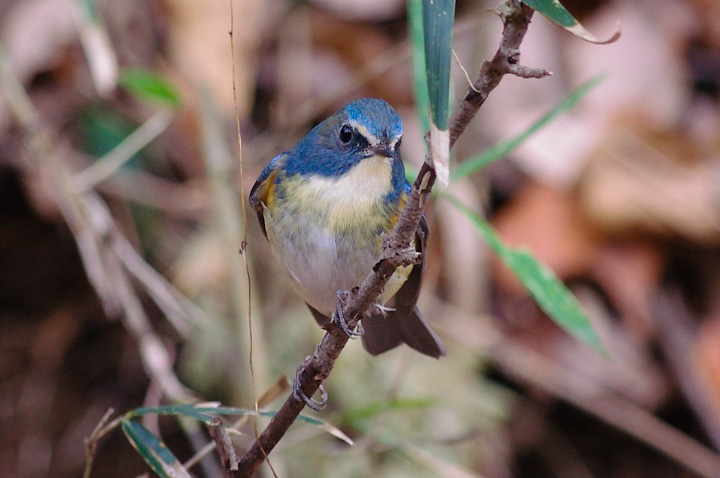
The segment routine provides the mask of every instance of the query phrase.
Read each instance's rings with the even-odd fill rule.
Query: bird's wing
[[[428,228],[424,214],[415,235],[415,246],[417,251],[422,254],[421,264],[414,267],[406,281],[394,297],[395,312],[388,312],[386,317],[379,316],[365,317],[364,322],[365,331],[364,342],[366,348],[371,354],[376,355],[396,346],[403,341],[414,349],[431,357],[438,358],[447,354],[447,350],[442,341],[423,318],[416,306],[424,273],[427,264],[425,255],[428,235]]]
[[[401,287],[394,297],[394,305],[398,318],[405,317],[414,311],[419,295],[423,277],[426,267],[426,246],[429,232],[425,217],[423,214],[416,233],[415,240],[416,250],[422,255],[421,264],[414,266],[406,281]]]
[[[275,181],[279,168],[285,161],[287,156],[285,153],[275,157],[262,172],[255,183],[250,192],[249,200],[251,205],[256,212],[263,234],[267,237],[264,215],[264,205],[268,205],[269,201],[271,201],[274,193]]]
[[[325,326],[331,322],[331,318],[328,317],[318,311],[314,308],[308,304],[306,304],[310,310],[317,323],[322,327]]]

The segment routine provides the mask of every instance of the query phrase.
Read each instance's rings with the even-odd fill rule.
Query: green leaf
[[[606,78],[606,75],[602,74],[594,77],[576,89],[560,103],[534,123],[528,129],[514,137],[496,144],[487,150],[460,163],[453,171],[451,175],[451,180],[456,181],[464,178],[485,167],[495,161],[507,155],[526,140],[545,126],[562,113],[567,111],[574,107],[581,99],[599,83]]]
[[[450,70],[452,47],[452,31],[454,22],[455,0],[424,0],[422,6],[425,59],[429,100],[432,120],[430,127],[430,146],[432,159],[438,182],[446,186],[449,184],[449,135],[448,128]]]
[[[454,22],[455,0],[424,0],[422,4],[425,58],[428,88],[433,123],[441,130],[447,130],[448,120],[450,70],[452,42],[452,30]]]
[[[606,44],[614,42],[620,37],[621,31],[619,22],[614,33],[608,40],[599,40],[584,28],[567,10],[558,0],[522,0],[522,2],[534,9],[553,22],[564,28],[571,33],[586,41],[597,44]]]
[[[167,447],[154,435],[145,427],[137,421],[128,419],[122,421],[122,429],[131,444],[150,467],[157,475],[163,478],[190,478],[189,474],[179,461]]]
[[[565,28],[572,27],[578,24],[578,22],[565,8],[558,0],[523,0],[524,3],[540,13],[547,18],[559,25]]]
[[[206,404],[184,404],[168,405],[152,407],[140,407],[128,412],[125,417],[128,421],[133,418],[148,414],[153,414],[171,416],[182,416],[195,419],[208,425],[212,419],[212,415],[231,415],[236,416],[255,415],[255,410],[234,407],[210,406]],[[300,414],[297,419],[304,422],[319,428],[324,431],[353,446],[353,441],[346,435],[336,427],[322,420],[316,418]],[[276,415],[276,411],[259,411],[259,416],[271,418]]]
[[[127,419],[135,418],[143,415],[150,414],[177,416],[183,416],[195,419],[208,425],[213,418],[205,413],[208,407],[197,407],[191,404],[177,404],[175,405],[170,405],[151,407],[141,407],[131,410],[125,415]]]
[[[297,417],[298,421],[302,421],[317,427],[343,441],[350,445],[354,445],[354,441],[336,427],[322,420],[302,414]],[[207,413],[215,413],[221,415],[250,415],[254,414],[254,410],[241,409],[233,407],[219,407],[215,408],[207,407],[197,409]],[[272,417],[277,413],[274,411],[260,411],[258,415],[266,417]]]
[[[587,317],[574,296],[549,268],[542,264],[526,250],[509,248],[505,245],[490,224],[480,217],[454,197],[447,194],[442,194],[468,218],[483,236],[487,243],[504,263],[512,270],[535,301],[553,321],[571,335],[587,343],[603,354],[608,354]]]
[[[122,69],[120,76],[120,83],[128,92],[139,100],[158,104],[175,108],[179,107],[181,103],[181,98],[179,92],[164,78],[157,73],[151,71],[139,69]]]
[[[421,136],[428,132],[429,126],[430,102],[428,92],[428,86],[425,59],[425,50],[423,32],[423,23],[422,0],[408,0],[407,6],[408,24],[409,34],[411,45],[412,66],[414,85],[414,90],[416,109],[418,113],[421,130]]]

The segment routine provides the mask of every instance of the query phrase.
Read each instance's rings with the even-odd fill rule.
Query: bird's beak
[[[387,143],[381,143],[372,147],[371,150],[375,155],[382,156],[390,158],[394,158],[397,154],[395,148]]]

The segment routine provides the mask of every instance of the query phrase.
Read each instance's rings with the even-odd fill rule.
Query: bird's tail
[[[404,342],[412,348],[426,355],[436,358],[446,355],[447,349],[441,340],[425,321],[416,306],[410,314],[402,318],[398,318],[396,314],[390,313],[384,316],[382,313],[368,314],[363,320],[364,333],[363,338],[363,343],[367,351],[373,355],[377,355],[393,348]]]

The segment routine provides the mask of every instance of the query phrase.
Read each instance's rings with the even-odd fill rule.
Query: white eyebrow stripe
[[[350,125],[354,127],[368,142],[371,146],[375,146],[379,144],[380,140],[374,135],[364,126],[359,124],[355,121],[350,120]]]

